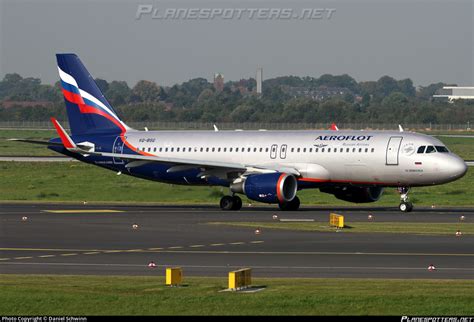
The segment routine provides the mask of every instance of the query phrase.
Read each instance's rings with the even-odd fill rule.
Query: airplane
[[[239,210],[242,206],[241,194],[254,201],[270,204],[277,204],[281,210],[296,210],[301,206],[297,192],[304,189],[317,189],[321,192],[331,194],[339,199],[355,203],[370,203],[379,200],[385,187],[397,187],[401,194],[400,211],[409,212],[414,208],[408,197],[409,188],[443,184],[462,178],[467,171],[467,165],[461,158],[449,151],[441,141],[428,135],[405,131],[358,131],[340,130],[335,126],[330,130],[276,131],[223,131],[216,128],[211,131],[139,131],[127,126],[109,103],[77,55],[73,54],[56,54],[58,70],[69,122],[71,135],[67,133],[55,118],[50,118],[59,136],[48,141],[21,139],[12,140],[46,145],[49,149],[87,163],[139,178],[172,184],[221,186],[229,189],[229,194],[220,199],[220,208],[224,210]]]

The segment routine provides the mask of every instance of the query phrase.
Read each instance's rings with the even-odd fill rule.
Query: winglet
[[[332,123],[330,127],[330,130],[336,131],[340,131],[339,130],[336,124],[334,123]]]
[[[69,150],[73,150],[78,149],[76,145],[66,132],[64,129],[54,117],[51,117],[51,120],[56,130],[59,135],[62,142],[65,148]]]
[[[404,129],[403,128],[399,123],[398,127],[399,125],[399,132],[404,132]]]

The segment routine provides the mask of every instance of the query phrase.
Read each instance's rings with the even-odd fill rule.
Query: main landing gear
[[[401,201],[399,205],[399,207],[400,211],[405,212],[411,212],[413,209],[413,205],[409,200],[408,194],[409,190],[409,187],[399,187],[398,190],[400,194],[400,197]]]
[[[287,202],[279,203],[279,206],[280,210],[285,211],[295,211],[299,209],[300,203],[300,199],[296,196],[289,202]]]
[[[222,210],[240,210],[242,206],[242,201],[240,197],[235,195],[233,196],[225,196],[221,198],[220,202],[220,206]]]

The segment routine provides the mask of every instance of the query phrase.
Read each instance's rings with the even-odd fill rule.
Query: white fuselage
[[[203,131],[129,131],[126,135],[127,141],[142,152],[159,157],[239,163],[249,166],[278,166],[295,168],[300,172],[302,181],[342,183],[367,185],[396,186],[419,186],[445,183],[462,177],[467,172],[467,167],[463,160],[451,152],[417,153],[421,146],[445,147],[443,143],[431,136],[409,132],[374,131]]]

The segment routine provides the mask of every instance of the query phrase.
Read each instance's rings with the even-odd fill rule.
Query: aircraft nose
[[[465,162],[461,158],[457,157],[453,157],[448,164],[448,171],[451,177],[451,178],[456,179],[463,177],[466,173],[468,169],[468,167]]]

